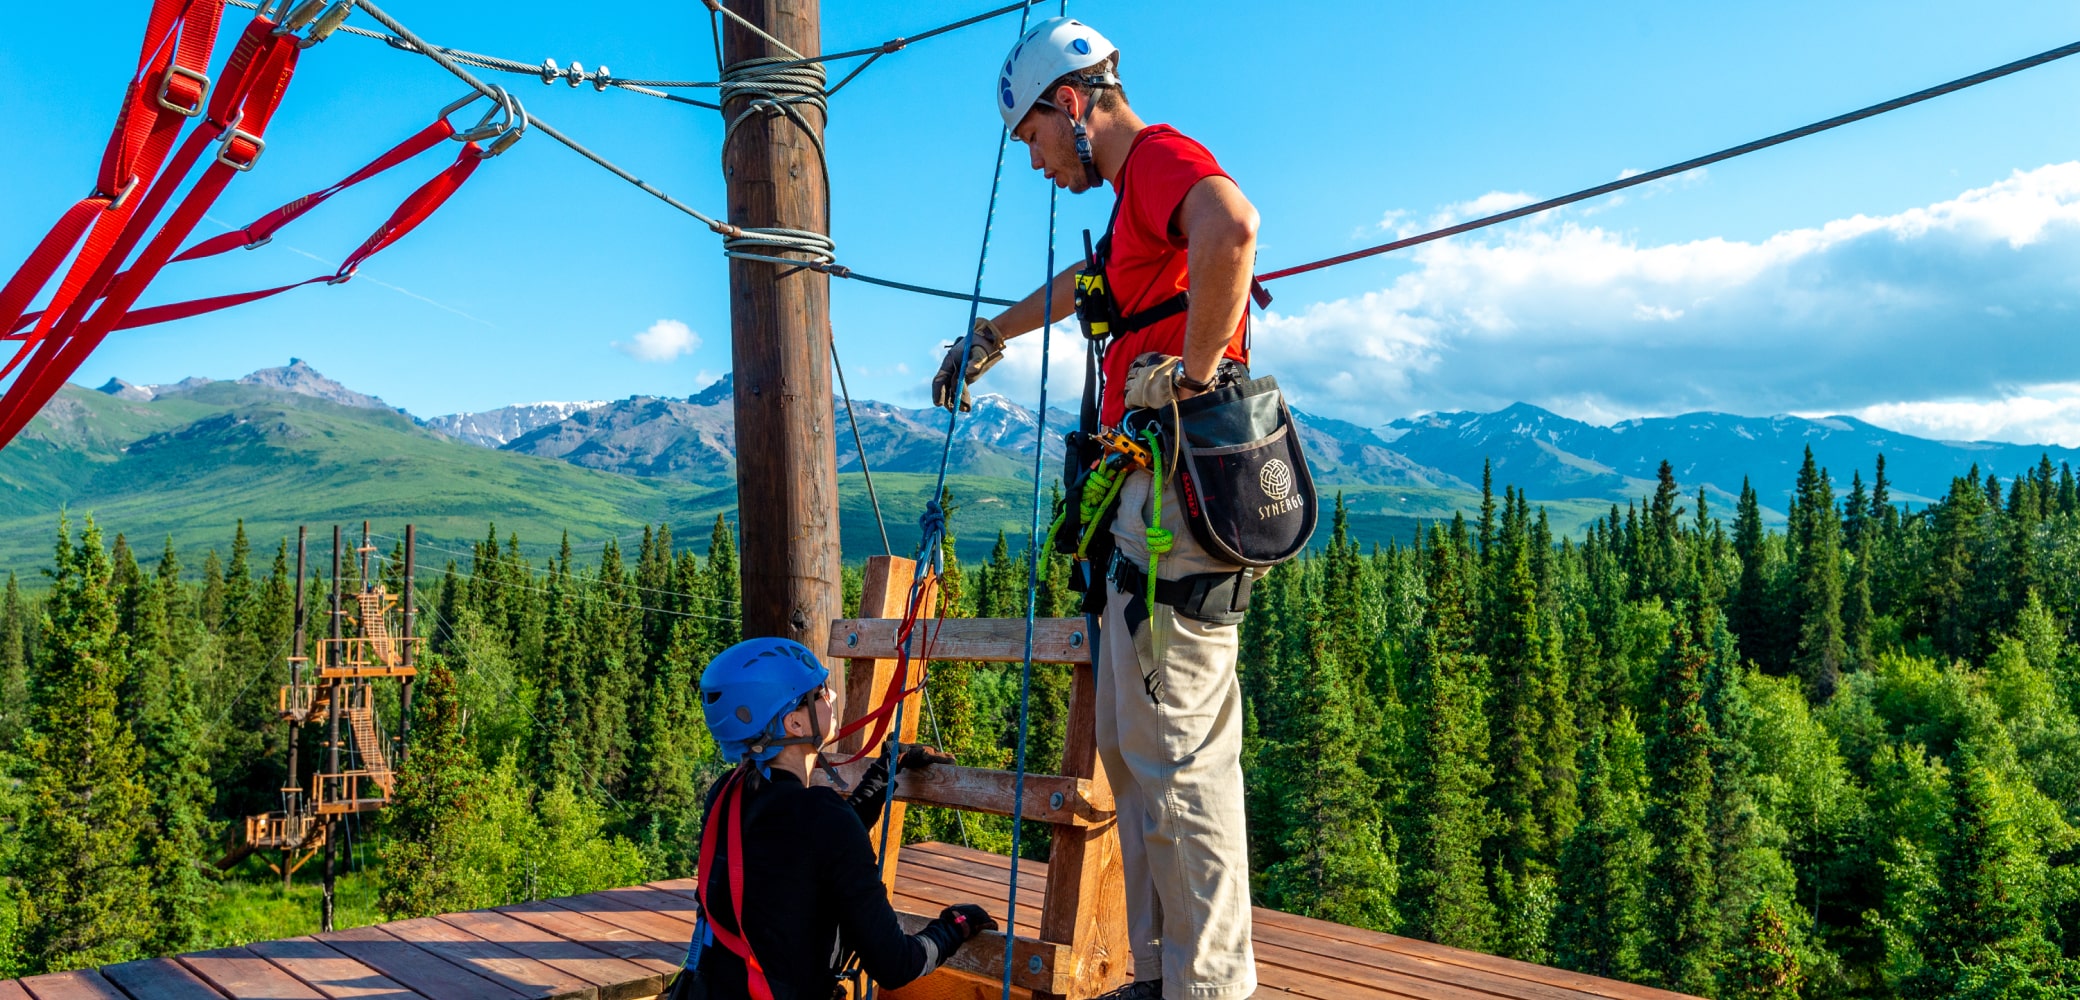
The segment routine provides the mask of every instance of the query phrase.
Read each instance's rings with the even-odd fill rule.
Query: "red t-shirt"
[[[1205,177],[1228,177],[1207,148],[1165,124],[1149,126],[1137,133],[1115,182],[1118,201],[1106,274],[1123,318],[1156,306],[1189,287],[1185,238],[1172,232],[1171,223],[1187,193]],[[1101,424],[1114,427],[1125,417],[1124,391],[1129,368],[1136,357],[1149,352],[1182,355],[1189,316],[1181,312],[1112,342],[1103,361],[1104,387],[1101,402]],[[1247,364],[1247,310],[1229,342],[1225,356]]]

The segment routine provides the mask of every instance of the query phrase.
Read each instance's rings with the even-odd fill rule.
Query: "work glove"
[[[985,318],[976,317],[969,338],[955,341],[950,347],[932,383],[933,401],[934,406],[952,409],[957,405],[962,412],[972,409],[972,398],[967,387],[1002,359],[1005,339],[994,323]],[[962,370],[964,346],[972,340],[972,347],[966,349],[967,366]]]
[[[930,967],[926,971],[943,964],[965,943],[984,931],[998,929],[996,922],[979,906],[972,904],[957,904],[945,909],[940,916],[927,925],[915,936],[926,942]]]
[[[848,796],[848,801],[857,807],[864,806],[870,811],[878,812],[889,784],[890,770],[888,756],[875,757]],[[927,745],[899,745],[895,765],[897,772],[920,769],[939,763],[954,764],[954,759]]]
[[[897,758],[897,771],[921,769],[936,764],[954,764],[955,760],[952,756],[942,753],[932,746],[919,744],[901,748]]]
[[[1130,367],[1124,392],[1124,401],[1127,408],[1167,409],[1176,402],[1175,375],[1180,359],[1172,355],[1150,352],[1137,357]]]

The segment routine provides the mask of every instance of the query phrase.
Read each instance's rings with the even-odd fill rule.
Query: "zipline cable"
[[[1256,276],[1260,283],[1374,256],[1518,219],[1675,175],[1893,111],[2080,53],[2079,41],[1907,95],[1719,151],[1568,194],[1433,231]]]

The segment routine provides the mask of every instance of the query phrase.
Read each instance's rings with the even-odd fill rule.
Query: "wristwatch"
[[[1174,371],[1173,380],[1175,384],[1196,392],[1210,392],[1214,386],[1212,380],[1202,381],[1191,378],[1187,373],[1183,362],[1179,361]]]

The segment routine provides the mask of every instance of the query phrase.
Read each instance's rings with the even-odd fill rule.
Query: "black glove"
[[[962,933],[961,941],[970,940],[984,931],[996,931],[999,926],[983,908],[975,904],[956,904],[945,909],[936,921],[949,923]]]
[[[927,925],[915,936],[929,942],[935,957],[933,968],[944,964],[964,943],[986,930],[996,930],[999,926],[981,907],[973,904],[958,904],[945,909],[940,916]]]
[[[899,772],[924,768],[936,764],[955,764],[953,756],[943,754],[932,746],[919,744],[903,748],[897,757],[897,768]]]

